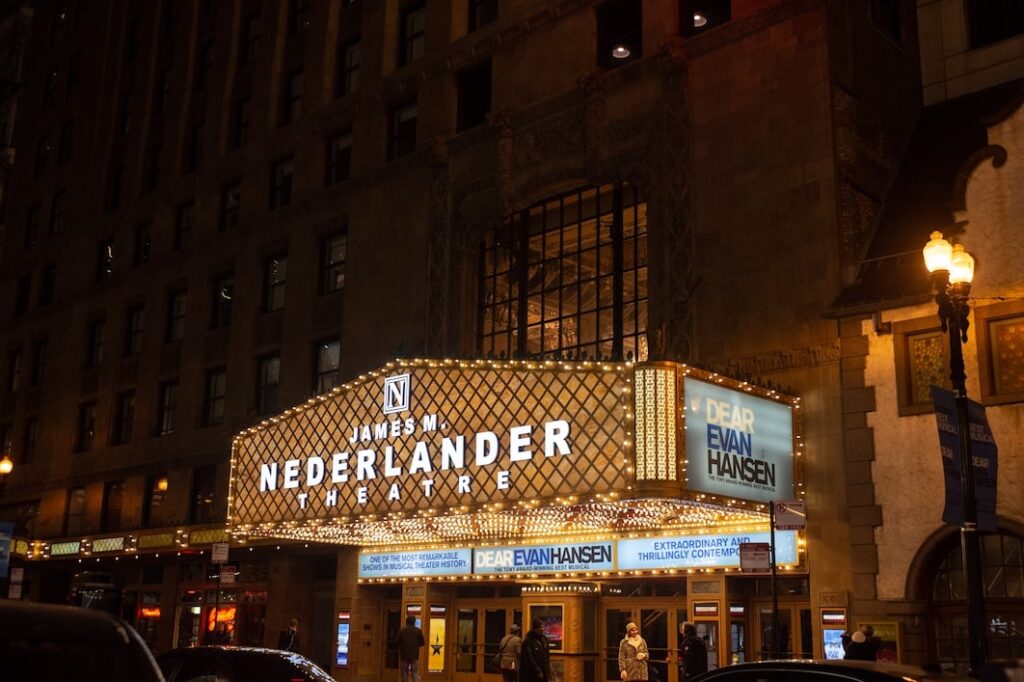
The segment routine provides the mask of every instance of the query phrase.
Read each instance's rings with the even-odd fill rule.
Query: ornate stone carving
[[[801,348],[778,350],[754,356],[730,359],[702,364],[707,369],[735,378],[750,380],[767,375],[793,369],[811,367],[837,362],[841,359],[839,339],[820,345]]]

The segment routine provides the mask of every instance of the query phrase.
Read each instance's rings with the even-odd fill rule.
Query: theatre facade
[[[421,669],[434,679],[485,680],[495,676],[487,667],[509,626],[542,618],[552,647],[553,675],[564,680],[618,680],[617,648],[627,622],[638,622],[666,682],[680,679],[677,657],[681,623],[694,620],[708,641],[711,666],[757,658],[772,645],[771,602],[766,576],[740,571],[740,544],[770,542],[769,505],[773,500],[803,500],[799,399],[676,363],[460,360],[397,360],[237,435],[233,442],[228,516],[235,544],[337,545],[333,671],[338,679],[397,679],[396,633],[409,615],[416,617],[429,643],[422,653]],[[822,614],[812,614],[807,587],[807,560],[803,532],[778,530],[775,540],[780,576],[780,645],[795,655],[812,655]]]

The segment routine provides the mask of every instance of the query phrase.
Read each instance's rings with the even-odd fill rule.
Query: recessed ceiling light
[[[695,28],[700,28],[704,26],[709,22],[706,16],[700,13],[694,13],[693,18],[693,24]]]
[[[617,59],[624,59],[628,58],[631,54],[630,50],[626,46],[622,44],[618,44],[613,47],[612,52],[612,56]]]

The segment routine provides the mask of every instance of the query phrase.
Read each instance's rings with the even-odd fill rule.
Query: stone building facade
[[[142,607],[159,607],[150,640],[158,650],[181,644],[191,597],[211,588],[206,558],[212,541],[223,538],[231,435],[318,392],[397,357],[472,357],[486,353],[483,253],[503,227],[572,193],[629,191],[644,208],[647,239],[637,276],[648,300],[634,333],[633,358],[683,361],[802,397],[809,513],[807,607],[846,605],[871,587],[861,561],[881,512],[872,500],[870,466],[848,454],[868,431],[869,388],[847,382],[865,363],[824,312],[859,268],[921,107],[914,3],[850,3],[833,0],[601,3],[584,0],[414,3],[395,0],[195,2],[50,4],[39,9],[26,50],[24,108],[14,137],[19,160],[9,185],[8,238],[0,255],[3,379],[0,419],[16,467],[4,491],[3,510],[46,554],[27,561],[25,591],[33,600],[62,601],[82,564],[121,576]],[[270,643],[291,614],[313,624],[332,618],[336,572],[332,547],[255,545],[241,574],[250,585],[252,636]],[[77,541],[120,532],[135,543],[158,530],[170,543],[101,556]],[[567,343],[558,353],[624,354],[625,328],[611,324],[607,343]],[[311,635],[308,652],[323,660],[332,642]],[[619,40],[631,49],[622,63],[607,57]],[[821,651],[820,633],[809,639],[808,655]],[[693,27],[698,8],[712,21]]]

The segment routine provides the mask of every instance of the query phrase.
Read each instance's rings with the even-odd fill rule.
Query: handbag
[[[502,672],[501,663],[504,650],[508,642],[507,636],[506,638],[502,643],[498,652],[491,660],[489,669],[494,672]]]

